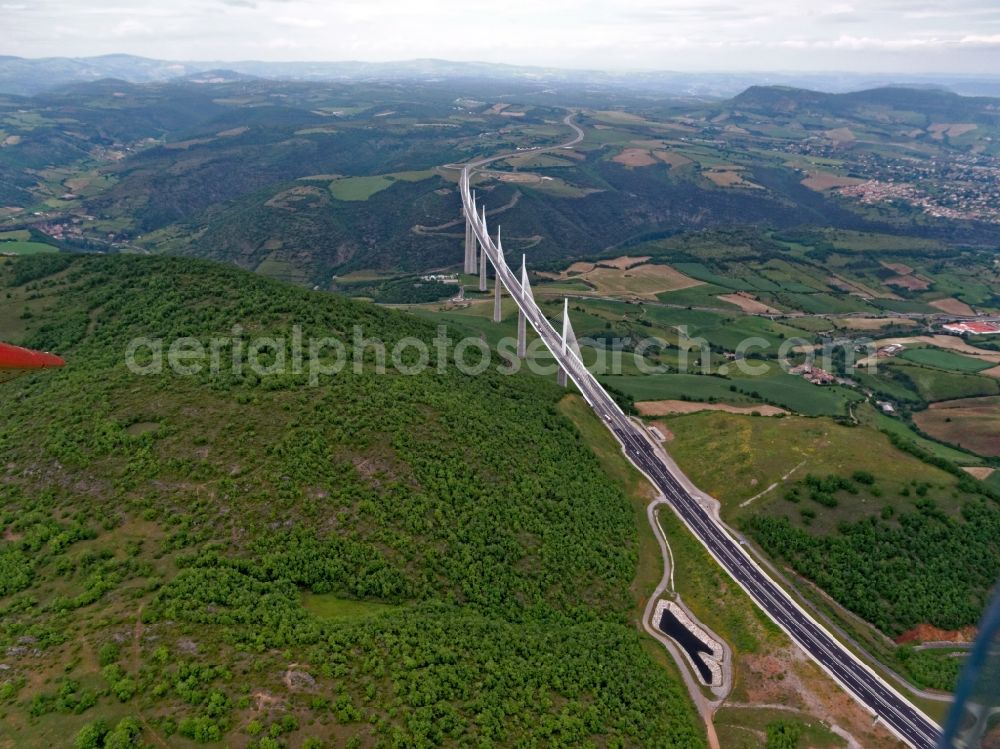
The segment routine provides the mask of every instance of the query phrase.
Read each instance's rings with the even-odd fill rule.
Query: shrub
[[[108,732],[107,724],[103,720],[99,720],[94,722],[84,725],[77,734],[74,740],[73,749],[100,749],[103,745],[104,739]]]

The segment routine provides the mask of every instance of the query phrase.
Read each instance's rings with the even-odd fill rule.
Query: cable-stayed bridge
[[[798,604],[763,569],[698,498],[685,487],[686,480],[661,458],[641,427],[628,418],[583,364],[570,321],[568,302],[564,304],[561,335],[537,306],[530,286],[525,256],[521,258],[520,272],[517,276],[507,264],[498,227],[495,239],[489,234],[485,205],[479,206],[471,187],[471,173],[486,164],[509,156],[505,154],[464,165],[459,182],[466,231],[464,270],[479,275],[479,291],[487,291],[489,267],[493,267],[494,293],[494,321],[500,322],[502,294],[508,293],[518,308],[518,356],[525,357],[528,325],[536,332],[559,365],[560,383],[572,382],[599,417],[622,444],[625,453],[666,498],[671,507],[715,559],[769,617],[791,637],[826,672],[891,731],[915,749],[937,749],[941,735],[940,728],[840,642]],[[583,139],[583,131],[572,122],[572,114],[563,121],[575,130],[576,138],[556,148],[569,147]]]

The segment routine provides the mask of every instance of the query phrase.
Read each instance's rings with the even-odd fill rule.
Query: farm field
[[[392,186],[398,181],[417,182],[436,176],[433,170],[412,172],[402,172],[384,175],[380,175],[356,177],[348,177],[337,179],[330,183],[329,189],[335,199],[345,201],[366,201],[375,194]]]
[[[701,285],[700,281],[688,277],[668,265],[648,264],[626,257],[613,260],[601,261],[598,265],[582,264],[571,267],[557,276],[559,280],[571,279],[575,282],[583,283],[595,296],[614,296],[622,298],[640,298],[655,299],[661,294]],[[542,294],[547,293],[551,284],[542,284],[537,287],[537,291]]]
[[[668,449],[697,485],[722,502],[724,517],[734,522],[747,513],[782,511],[793,505],[781,498],[786,488],[809,473],[823,475],[834,473],[848,475],[856,469],[866,470],[879,475],[879,484],[887,489],[901,489],[915,479],[951,487],[955,485],[955,478],[893,448],[886,436],[866,427],[849,427],[824,419],[813,419],[791,416],[778,419],[715,412],[665,416],[665,421],[675,436]],[[834,529],[840,520],[876,515],[882,509],[872,496],[856,495],[815,522],[814,529],[826,531]],[[739,505],[774,484],[779,483],[778,488],[744,508]]]
[[[907,348],[897,357],[907,361],[944,370],[950,370],[960,372],[976,373],[994,366],[994,362],[986,361],[966,356],[950,351],[934,348]]]
[[[33,241],[15,240],[11,241],[0,241],[0,254],[8,253],[18,255],[29,255],[60,252],[58,248],[51,245]]]
[[[889,366],[893,372],[902,376],[907,381],[912,382],[919,396],[927,402],[941,401],[978,396],[992,395],[1000,393],[1000,384],[996,379],[977,375],[942,370],[930,367],[895,362]]]
[[[983,456],[992,457],[1000,456],[1000,397],[988,397],[947,400],[931,404],[928,409],[914,414],[914,421],[923,431],[935,438],[961,447]]]
[[[758,378],[732,378],[687,374],[659,374],[603,377],[602,381],[640,401],[674,400],[681,399],[716,401],[738,406],[766,403],[806,415],[845,415],[849,404],[862,400],[862,395],[842,387],[822,387],[814,385],[797,376],[780,373]]]

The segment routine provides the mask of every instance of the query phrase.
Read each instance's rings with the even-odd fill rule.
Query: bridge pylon
[[[487,256],[485,250],[479,242],[478,237],[474,236],[474,240],[479,246],[479,292],[485,292],[488,290],[487,277]],[[486,230],[486,212],[484,203],[482,210],[482,224],[485,234]]]
[[[498,273],[495,268],[495,284],[494,306],[493,321],[498,324],[502,319],[502,304],[501,300],[502,294],[502,284],[499,271]],[[498,224],[497,233],[497,239],[498,263],[504,263],[504,255],[500,235],[500,230]]]
[[[526,359],[526,349],[527,343],[526,338],[527,320],[523,311],[519,306],[518,313],[517,340],[517,356],[521,359]],[[528,298],[532,298],[526,266],[526,256],[522,253],[521,282],[522,294]]]
[[[582,359],[581,351],[570,321],[568,305],[568,298],[564,298],[564,306],[562,336],[562,353],[564,356],[570,351],[574,352],[578,358]],[[568,383],[568,375],[566,370],[561,365],[557,375],[557,381],[560,386],[566,387]]]

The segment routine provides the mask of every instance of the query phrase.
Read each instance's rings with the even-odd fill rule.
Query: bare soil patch
[[[896,262],[892,263],[882,261],[881,265],[886,268],[901,276],[909,275],[913,273],[914,269],[906,264]]]
[[[963,466],[963,468],[967,473],[980,480],[986,480],[995,470],[994,468],[986,466]]]
[[[651,420],[647,423],[652,427],[655,427],[658,432],[662,435],[664,443],[669,443],[675,438],[674,434],[664,421],[660,420]]]
[[[500,181],[509,183],[530,184],[534,184],[540,182],[542,177],[536,174],[524,172],[518,172],[514,173],[507,172],[503,173],[494,174]]]
[[[934,642],[945,642],[966,643],[974,641],[977,632],[975,627],[966,627],[959,630],[944,630],[926,623],[918,625],[898,636],[894,642],[900,644]]]
[[[947,298],[928,303],[933,307],[949,314],[960,316],[971,316],[975,315],[975,311],[967,304],[955,298]]]
[[[644,258],[632,258],[624,256],[613,261],[601,261],[600,265],[582,262],[574,263],[555,278],[563,280],[567,279],[582,280],[593,286],[593,291],[580,293],[607,296],[655,298],[657,294],[702,285],[701,281],[689,277],[668,265],[651,264],[629,265],[631,261],[643,262]]]
[[[832,189],[846,187],[862,183],[864,180],[856,178],[845,177],[831,173],[825,172],[813,172],[801,181],[801,184],[812,190],[819,192],[823,192]]]
[[[604,266],[624,270],[640,264],[650,260],[650,256],[622,256],[614,259],[598,261],[597,265]]]
[[[656,150],[652,152],[655,157],[674,168],[682,167],[693,162],[691,159],[679,153],[665,150]]]
[[[925,432],[935,438],[964,448],[984,456],[1000,456],[1000,397],[992,397],[972,398],[934,403],[927,410],[913,414],[914,422]]]
[[[838,325],[844,328],[859,330],[877,330],[892,325],[901,325],[915,326],[916,324],[910,319],[898,317],[885,317],[883,318],[844,318],[837,321]]]
[[[662,400],[660,401],[644,401],[636,402],[636,407],[643,416],[663,416],[673,414],[685,414],[703,411],[723,411],[728,413],[749,415],[753,413],[757,413],[763,416],[774,416],[790,413],[782,408],[766,404],[751,406],[736,406],[718,403],[705,403],[677,400]]]
[[[564,275],[578,275],[592,271],[596,266],[595,264],[587,262],[579,261],[570,265],[564,273]]]
[[[902,288],[919,291],[926,290],[931,284],[927,281],[914,275],[897,275],[886,280],[884,284]]]
[[[657,163],[657,159],[653,157],[649,150],[637,148],[626,148],[620,153],[613,157],[612,161],[632,167],[643,167],[653,165]]]
[[[744,179],[742,173],[742,168],[738,167],[727,168],[725,167],[721,167],[701,171],[703,175],[717,186],[725,188],[739,188],[762,189],[760,185],[757,185]]]
[[[825,131],[824,135],[836,144],[851,142],[857,139],[849,127],[842,127]]]
[[[730,294],[716,296],[720,300],[734,304],[738,306],[745,312],[752,314],[780,314],[780,311],[766,304],[747,294],[740,292]]]
[[[957,137],[973,130],[977,129],[977,125],[972,123],[932,123],[927,129],[935,140],[942,140],[946,135],[949,137]]]

